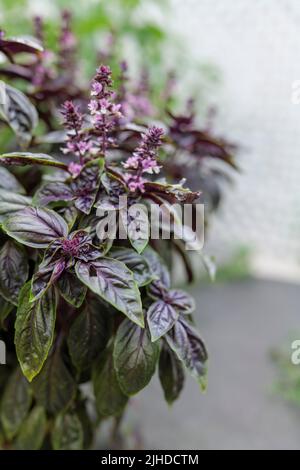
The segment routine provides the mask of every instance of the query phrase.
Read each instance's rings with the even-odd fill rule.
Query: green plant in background
[[[73,0],[59,0],[49,1],[45,0],[42,8],[38,8],[39,14],[43,15],[47,32],[45,47],[55,51],[57,44],[57,24],[62,9],[70,9],[73,13],[73,29],[76,36],[80,38],[79,53],[83,67],[82,71],[86,77],[90,77],[94,70],[97,59],[94,52],[98,50],[99,54],[106,47],[105,40],[109,41],[109,34],[113,35],[114,56],[110,58],[113,72],[118,64],[118,60],[127,58],[129,50],[130,60],[137,61],[139,66],[146,65],[150,68],[157,67],[161,68],[161,60],[163,53],[163,43],[168,40],[165,32],[156,22],[146,17],[141,17],[138,13],[143,6],[150,4],[159,9],[166,9],[168,5],[168,0],[115,0],[111,1],[97,0],[78,0],[75,8]],[[32,0],[3,0],[0,12],[0,19],[10,35],[18,35],[21,30],[25,34],[32,34],[29,20],[35,10]],[[20,11],[24,11],[25,15],[20,15]]]

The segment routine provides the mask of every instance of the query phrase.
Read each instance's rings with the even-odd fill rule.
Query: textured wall
[[[184,0],[171,0],[173,11],[172,29],[185,37],[191,54],[195,59],[214,62],[220,67],[223,77],[223,85],[211,99],[218,104],[217,130],[244,145],[240,153],[240,163],[243,173],[237,178],[234,190],[228,191],[220,216],[214,221],[208,246],[210,250],[219,252],[219,256],[239,245],[248,245],[254,247],[255,265],[258,270],[268,274],[291,275],[296,272],[300,263],[300,107],[291,103],[291,83],[300,78],[300,2],[296,0]]]

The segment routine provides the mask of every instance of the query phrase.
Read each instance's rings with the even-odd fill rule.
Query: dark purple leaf
[[[100,209],[104,211],[108,211],[122,209],[124,206],[124,199],[120,199],[120,196],[124,196],[127,194],[125,188],[124,184],[116,176],[106,173],[102,173],[101,181],[103,188],[100,192],[97,199],[95,206]]]
[[[134,280],[133,273],[127,268],[125,264],[117,260],[106,258],[100,258],[99,260],[87,263],[80,261],[76,264],[75,270],[78,277],[88,288],[124,314],[130,319],[142,327],[144,327],[144,318],[142,308],[140,293],[137,285]]]
[[[27,97],[20,91],[6,84],[5,89],[4,96],[0,103],[0,116],[12,129],[22,144],[28,146],[31,140],[33,132],[38,123],[38,116],[35,108]]]
[[[22,53],[39,54],[43,52],[43,48],[39,42],[35,38],[29,37],[11,37],[7,38],[0,38],[0,51],[2,52],[10,58],[16,54]]]
[[[75,205],[77,209],[86,214],[89,214],[95,202],[97,194],[99,189],[101,176],[104,168],[104,159],[100,158],[87,163],[78,176],[75,180],[71,182],[70,186],[75,198]]]
[[[20,292],[28,277],[28,262],[26,253],[23,247],[19,246],[12,241],[7,241],[0,251],[0,294],[8,301],[15,305],[18,305],[18,300]]]
[[[76,221],[78,216],[78,212],[76,208],[74,206],[70,206],[68,207],[64,207],[58,210],[58,213],[64,218],[68,225],[69,231],[71,231],[71,230],[75,224]]]
[[[193,192],[188,189],[184,188],[180,184],[173,185],[165,183],[150,182],[146,182],[144,186],[145,186],[145,191],[144,196],[149,198],[152,194],[155,196],[167,201],[172,204],[177,202],[182,203],[191,203],[200,197],[200,192]]]
[[[32,70],[25,66],[17,64],[8,63],[6,64],[0,68],[0,75],[5,77],[12,78],[18,78],[31,82],[32,78]]]
[[[56,260],[48,264],[42,264],[34,275],[32,279],[31,296],[31,301],[37,300],[41,298],[45,294],[48,289],[56,283],[64,271],[66,266],[66,261],[62,258],[63,259]]]
[[[74,398],[76,394],[77,388],[76,383],[69,370],[66,366],[63,360],[60,349],[56,348],[48,357],[40,373],[32,382],[34,395],[38,404],[42,406],[50,413],[54,415],[67,408]]]
[[[83,284],[79,280],[76,275],[71,272],[65,271],[61,276],[58,281],[57,285],[62,296],[65,300],[76,308],[80,308],[86,296],[87,291],[87,287]]]
[[[27,283],[22,290],[20,295],[20,299],[15,327],[15,342],[18,359],[23,373],[29,381],[39,374],[48,355],[53,341],[56,317],[57,301],[54,289],[49,289],[42,299],[34,302],[30,301],[30,283]]]
[[[3,167],[0,167],[0,189],[3,190],[9,191],[21,194],[25,194],[25,190],[23,187],[16,178],[10,171]]]
[[[154,277],[151,271],[151,269],[146,259],[135,251],[131,249],[120,247],[115,247],[110,250],[110,256],[122,262],[133,272],[134,278],[137,283],[140,287],[147,285],[152,281]]]
[[[165,288],[170,288],[171,283],[170,279],[170,275],[169,272],[162,259],[152,248],[148,246],[145,250],[144,249],[143,255],[147,260],[153,274],[161,283]]]
[[[122,412],[128,401],[128,397],[122,391],[118,382],[114,365],[112,352],[111,348],[107,348],[94,363],[92,378],[97,411],[102,416],[119,416]]]
[[[44,206],[54,202],[58,202],[75,201],[75,205],[77,209],[86,214],[89,214],[95,201],[100,184],[100,179],[103,169],[104,163],[103,159],[99,159],[89,162],[75,179],[64,182],[50,182],[41,187],[37,192],[35,196],[35,200],[39,205]]]
[[[159,355],[159,349],[158,344],[152,343],[147,329],[141,328],[137,325],[126,319],[121,324],[118,329],[115,340],[114,349],[114,364],[120,386],[124,393],[129,396],[136,394],[146,386],[150,381],[155,371]]]
[[[37,192],[34,197],[34,201],[37,205],[42,206],[46,206],[51,203],[56,202],[67,201],[71,201],[74,199],[74,195],[69,185],[65,183],[61,182],[50,182],[41,187]]]
[[[159,365],[159,374],[160,382],[162,386],[164,393],[165,399],[170,406],[174,401],[177,400],[182,390],[184,385],[185,377],[184,370],[181,362],[174,353],[165,344],[162,349],[160,354]]]
[[[175,323],[178,318],[179,314],[175,308],[170,304],[162,300],[158,300],[151,305],[147,312],[147,319],[149,328],[151,335],[151,340],[154,342],[161,338],[163,336],[173,327]]]
[[[38,165],[55,167],[66,170],[67,169],[67,165],[54,159],[54,158],[48,155],[44,154],[37,153],[37,154],[26,152],[14,152],[12,153],[0,154],[0,164],[9,165],[19,166],[23,166],[35,164]]]
[[[175,308],[182,314],[188,314],[192,313],[195,309],[195,302],[193,298],[187,293],[181,290],[173,290],[169,291],[166,297],[167,302],[169,303]]]
[[[90,368],[94,360],[105,348],[111,334],[111,315],[104,306],[100,299],[95,296],[89,296],[83,310],[75,320],[70,329],[68,337],[68,346],[70,355],[73,363],[79,371]]]
[[[32,204],[32,198],[24,196],[20,194],[17,194],[11,191],[0,189],[0,223],[2,223],[6,218]]]
[[[12,216],[4,222],[2,228],[8,235],[23,244],[31,247],[40,248],[45,248],[54,240],[61,237],[66,237],[68,233],[68,227],[64,219],[55,212],[49,209],[29,207]]]
[[[169,346],[176,354],[190,372],[199,382],[202,388],[206,389],[206,375],[207,369],[206,364],[208,357],[205,346],[198,333],[188,322],[181,318],[179,318],[172,329],[168,333],[165,338]]]

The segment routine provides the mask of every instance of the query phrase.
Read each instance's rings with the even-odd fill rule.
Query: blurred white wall
[[[221,258],[239,245],[253,247],[253,265],[259,275],[300,278],[300,105],[293,105],[291,101],[292,82],[300,78],[300,0],[171,0],[173,13],[169,19],[173,33],[179,33],[186,39],[188,53],[196,60],[210,61],[217,64],[222,71],[223,83],[209,99],[218,106],[219,113],[216,123],[217,131],[241,144],[239,163],[243,173],[237,177],[234,189],[229,188],[221,211],[213,222],[207,249]]]

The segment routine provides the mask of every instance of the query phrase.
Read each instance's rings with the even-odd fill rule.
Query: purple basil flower
[[[72,162],[71,162],[68,167],[68,171],[69,171],[73,178],[75,178],[80,174],[83,167],[82,165]]]
[[[157,161],[150,157],[146,158],[147,159],[142,160],[142,167],[144,172],[151,174],[155,173],[157,174],[160,172],[161,166],[158,165]]]
[[[145,189],[144,185],[146,181],[142,176],[138,175],[125,174],[125,180],[130,191],[133,192],[138,192],[138,191],[142,193],[146,190]]]
[[[64,118],[64,126],[65,128],[70,130],[74,130],[78,132],[81,130],[83,121],[83,117],[81,113],[80,112],[79,107],[74,105],[75,104],[71,101],[66,101],[62,107],[62,111],[61,112]]]
[[[76,67],[75,60],[75,55],[77,43],[76,39],[71,29],[71,23],[72,15],[68,10],[64,10],[62,14],[62,22],[61,33],[59,39],[59,65],[61,69],[68,71],[74,71]]]
[[[42,17],[37,15],[38,16],[35,16],[33,20],[34,28],[34,33],[35,37],[39,40],[42,45],[44,41],[44,25]]]
[[[62,150],[64,154],[71,153],[80,158],[80,164],[83,165],[85,157],[88,155],[93,146],[89,136],[87,133],[82,131],[83,121],[83,116],[80,111],[78,106],[75,106],[72,101],[66,101],[62,108],[62,114],[64,118],[64,127],[70,131],[67,134],[66,145]]]
[[[162,143],[163,129],[154,126],[149,128],[148,132],[142,135],[142,140],[140,145],[132,155],[123,164],[122,166],[133,173],[125,173],[125,180],[130,191],[138,191],[144,192],[144,187],[145,179],[141,177],[143,173],[156,174],[160,172],[160,167],[157,162],[157,152]]]
[[[97,70],[97,72],[92,83],[91,98],[88,108],[92,117],[92,123],[95,129],[96,133],[100,138],[100,140],[97,144],[100,151],[104,156],[109,145],[113,144],[112,136],[108,136],[116,125],[118,120],[122,116],[121,111],[121,105],[113,103],[115,97],[115,93],[110,88],[112,85],[111,71],[109,67],[102,64]]]

